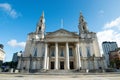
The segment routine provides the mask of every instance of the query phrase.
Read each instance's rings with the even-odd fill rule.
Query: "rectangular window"
[[[42,52],[44,58],[45,53],[45,49],[46,48],[42,47]]]
[[[82,56],[82,52],[81,48],[79,48],[80,56]]]
[[[64,57],[64,51],[62,47],[60,50],[60,56],[63,57]]]
[[[73,53],[72,48],[69,48],[69,56],[73,56]]]
[[[33,51],[32,57],[33,55],[33,57],[37,57],[37,48],[34,48]]]
[[[87,57],[88,57],[92,56],[90,54],[90,47],[85,48],[87,49]]]
[[[37,48],[35,48],[34,51],[34,57],[37,57]]]
[[[55,50],[52,46],[51,51],[51,56],[54,57],[55,55]]]

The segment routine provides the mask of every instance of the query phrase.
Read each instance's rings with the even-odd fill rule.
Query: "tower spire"
[[[42,17],[44,17],[44,10],[42,13]]]
[[[36,30],[36,34],[37,34],[40,36],[38,37],[43,39],[44,37],[45,28],[45,24],[44,11],[43,11],[39,21],[38,21]]]
[[[79,33],[84,33],[88,32],[87,23],[86,23],[82,14],[82,12],[80,12],[79,23],[79,27],[78,25],[79,31]]]

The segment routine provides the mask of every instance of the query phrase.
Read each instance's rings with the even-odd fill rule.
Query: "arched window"
[[[85,26],[83,26],[83,30],[85,31]]]
[[[42,24],[42,20],[41,18],[41,22]]]
[[[41,25],[39,28],[39,31],[41,31]]]

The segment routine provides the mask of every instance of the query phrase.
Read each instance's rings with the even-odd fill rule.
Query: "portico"
[[[44,69],[51,70],[55,69],[56,70],[61,70],[65,69],[63,70],[79,69],[81,66],[80,54],[79,56],[78,53],[79,55],[79,51],[78,44],[75,42],[58,42],[52,43],[54,42],[50,43],[52,42],[47,42],[45,48],[44,64]]]

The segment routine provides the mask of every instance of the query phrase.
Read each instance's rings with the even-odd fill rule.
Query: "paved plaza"
[[[118,73],[95,73],[81,74],[63,74],[65,75],[54,74],[50,75],[52,74],[8,74],[10,73],[5,74],[1,73],[0,76],[0,80],[120,80],[120,74]]]

